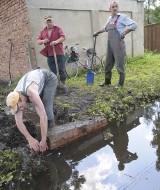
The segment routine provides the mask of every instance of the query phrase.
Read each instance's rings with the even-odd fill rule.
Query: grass
[[[64,107],[65,109],[69,109],[75,107],[77,107],[79,102],[76,100],[83,98],[85,94],[88,94],[94,96],[94,102],[84,111],[83,116],[104,115],[109,121],[116,120],[121,120],[132,112],[137,108],[143,106],[156,99],[160,97],[160,54],[148,53],[148,52],[143,55],[132,58],[128,58],[126,66],[126,78],[124,87],[118,90],[114,89],[118,82],[119,76],[115,68],[113,69],[112,78],[112,85],[109,87],[100,88],[98,84],[104,81],[104,73],[99,74],[95,74],[94,83],[93,85],[87,85],[86,78],[86,72],[81,72],[80,77],[72,78],[67,80],[67,86],[70,88],[74,88],[77,92],[72,96],[70,101],[63,100],[63,96],[56,97],[57,102],[60,107]],[[0,87],[0,94],[6,96],[9,92],[13,90],[19,78],[17,78],[11,86],[6,88]],[[81,114],[76,113],[74,117],[80,119],[81,119]],[[78,97],[76,96],[78,92]]]
[[[142,56],[138,56],[134,58],[128,58],[126,66],[126,78],[124,87],[118,90],[114,89],[118,82],[119,76],[115,68],[113,69],[112,78],[112,85],[109,87],[100,88],[98,84],[104,81],[104,74],[96,74],[95,76],[94,85],[87,85],[86,80],[86,74],[83,73],[82,75],[76,78],[68,79],[67,86],[71,87],[75,87],[80,90],[81,94],[86,93],[94,94],[95,99],[95,103],[91,105],[89,109],[86,110],[86,115],[102,115],[108,118],[109,121],[116,120],[120,120],[122,119],[132,112],[137,108],[143,106],[156,99],[160,97],[160,54],[146,53]],[[83,93],[82,91],[83,88]]]
[[[87,85],[86,80],[86,74],[82,72],[81,76],[67,80],[67,86],[76,91],[76,92],[72,97],[68,97],[70,101],[63,100],[63,96],[57,96],[55,101],[59,102],[59,106],[68,109],[78,106],[79,102],[77,102],[77,99],[81,99],[86,94],[94,96],[94,101],[90,105],[85,111],[84,115],[86,116],[101,115],[105,116],[109,121],[116,120],[122,120],[126,117],[132,112],[139,107],[144,106],[149,103],[160,97],[160,54],[146,53],[142,56],[138,56],[134,58],[128,58],[128,62],[126,66],[126,80],[123,89],[115,90],[118,81],[118,77],[117,71],[113,69],[112,85],[109,87],[105,87],[103,88],[99,87],[99,83],[104,81],[104,74],[95,74],[95,81],[93,85]],[[5,150],[0,152],[0,188],[9,185],[13,181],[26,180],[26,176],[29,176],[31,165],[33,169],[36,168],[42,169],[44,171],[43,165],[37,165],[37,163],[42,163],[38,160],[36,163],[28,160],[28,153],[24,156],[16,150]],[[6,88],[0,86],[1,95],[5,95],[14,89],[14,88],[17,83],[18,77],[11,86]],[[79,119],[81,117],[77,112],[74,116],[75,118]],[[23,170],[23,176],[18,174],[19,167],[21,172]],[[24,170],[24,168],[28,168],[29,170]],[[0,110],[2,109],[0,104]]]

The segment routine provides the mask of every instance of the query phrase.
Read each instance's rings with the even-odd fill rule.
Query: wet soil
[[[37,173],[41,179],[41,172],[43,180],[44,178],[45,165],[47,163],[45,154],[49,154],[48,151],[44,154],[35,154],[32,152],[30,152],[27,142],[23,135],[21,134],[16,125],[14,117],[8,111],[8,109],[5,104],[5,99],[6,95],[4,92],[0,92],[0,150],[2,158],[3,156],[3,151],[9,149],[10,153],[15,152],[19,156],[20,154],[20,165],[18,171],[14,174],[15,178],[20,178],[22,170],[25,174],[25,183],[27,183],[27,179],[29,181],[31,180],[26,178],[30,175],[33,168],[34,172],[32,174],[32,183],[35,175],[36,177]],[[54,106],[54,112],[56,121],[56,125],[60,125],[66,123],[68,123],[77,119],[87,118],[86,111],[95,101],[94,95],[87,92],[86,93],[79,89],[75,87],[71,88],[68,87],[64,92],[66,93],[58,91],[55,99]],[[28,107],[24,114],[24,123],[27,129],[32,136],[39,139],[39,130],[37,130],[39,123],[39,119],[34,107],[30,104],[28,104]],[[16,184],[20,182],[14,180],[14,183],[10,183],[2,186],[2,188],[0,183],[0,189],[16,189],[11,184]],[[5,166],[10,172],[10,165],[8,160],[6,164],[0,164],[0,168],[3,168]],[[1,174],[0,175],[0,182],[2,181]],[[53,183],[52,179],[49,181]],[[38,185],[33,185],[38,187]],[[6,85],[3,86],[6,88]],[[46,171],[45,175],[48,172]],[[22,180],[23,182],[23,177]]]
[[[8,115],[6,111],[5,100],[6,94],[0,91],[0,153],[4,150],[9,150],[16,149],[16,151],[20,153],[23,152],[23,154],[21,154],[22,158],[21,164],[21,168],[25,168],[29,169],[37,167],[42,169],[42,178],[44,178],[44,173],[45,169],[40,167],[44,166],[45,168],[45,163],[47,163],[46,158],[44,164],[43,159],[43,155],[34,155],[30,155],[29,149],[25,147],[27,147],[27,141],[19,131],[16,126],[14,118],[12,115]],[[56,125],[59,125],[71,122],[72,121],[91,117],[87,112],[91,105],[95,104],[95,96],[99,91],[95,89],[93,92],[85,91],[81,89],[74,87],[67,87],[65,93],[57,92],[56,99],[54,106],[54,112],[56,121]],[[24,114],[24,122],[28,130],[32,136],[38,138],[37,129],[38,124],[39,126],[39,119],[33,106],[29,103],[28,109]],[[59,160],[59,155],[55,154],[56,158],[53,161]],[[105,94],[112,93],[108,91],[104,91]],[[27,162],[29,165],[26,166],[26,160],[32,160]],[[56,172],[52,173],[56,179]],[[30,176],[31,172],[30,170],[27,176]],[[52,163],[51,165],[54,171],[54,166]],[[50,179],[51,183],[55,180]],[[32,173],[32,182],[34,177]],[[3,88],[6,88],[5,84]],[[10,189],[16,189],[11,187]],[[45,174],[48,172],[46,170]],[[70,152],[68,155],[69,156]],[[40,178],[40,174],[39,175]]]
[[[84,92],[83,89],[79,89],[75,87],[71,87],[73,88],[67,88],[65,94],[58,95],[58,98],[56,98],[56,101],[54,105],[54,112],[57,124],[64,124],[79,119],[83,119],[87,117],[86,112],[89,107],[95,102],[94,94],[92,93]]]
[[[7,115],[2,111],[0,115],[0,148],[15,148],[20,146],[21,147],[26,146],[27,141],[25,139],[21,133],[19,131],[15,124],[15,121],[13,116]],[[28,121],[24,121],[25,125],[26,125],[28,130],[33,137],[36,137],[36,130],[34,126]]]
[[[68,123],[77,119],[81,119],[87,117],[86,112],[86,111],[95,101],[93,94],[85,93],[80,90],[75,87],[73,88],[67,88],[65,92],[66,93],[58,92],[56,96],[56,100],[54,104],[54,111],[56,123],[56,125],[65,124],[63,123]],[[26,146],[27,141],[26,140],[17,128],[15,123],[14,116],[6,114],[5,95],[1,95],[0,102],[0,108],[1,106],[0,113],[0,149],[7,148],[11,148],[22,147]],[[28,108],[26,112],[24,114],[24,122],[28,130],[33,137],[37,137],[37,127],[39,124],[39,119],[34,107],[33,108],[32,104],[28,104]],[[82,94],[81,97],[79,96],[80,92]]]

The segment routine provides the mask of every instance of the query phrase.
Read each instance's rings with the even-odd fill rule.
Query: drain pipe
[[[9,87],[12,83],[11,70],[11,62],[12,50],[13,44],[11,40],[12,39],[8,39],[8,43],[10,44],[10,49],[9,62],[9,80],[8,85]]]

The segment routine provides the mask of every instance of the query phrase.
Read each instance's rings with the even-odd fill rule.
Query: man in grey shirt
[[[104,28],[97,32],[95,32],[93,36],[97,36],[99,34],[104,32],[108,32],[107,54],[106,58],[105,71],[105,82],[99,85],[101,86],[110,85],[111,83],[112,74],[112,70],[115,64],[117,70],[119,74],[119,77],[118,88],[123,86],[125,79],[125,70],[124,65],[125,67],[125,62],[126,50],[124,41],[125,35],[132,31],[134,31],[137,27],[137,26],[136,22],[131,19],[127,16],[118,12],[118,3],[114,0],[110,5],[109,9],[111,13],[111,15],[108,19],[106,24]]]
[[[30,148],[37,152],[42,152],[46,150],[48,148],[46,140],[47,140],[47,131],[48,127],[54,127],[54,122],[53,105],[54,97],[57,86],[58,80],[55,74],[48,70],[39,68],[29,72],[26,74],[21,78],[13,92],[10,92],[7,97],[6,102],[7,106],[11,109],[12,114],[15,116],[15,120],[18,128],[28,141]],[[40,120],[41,136],[41,140],[40,142],[36,139],[31,136],[25,126],[23,122],[23,112],[26,106],[27,102],[28,101],[32,102],[35,107],[36,111],[39,116]]]

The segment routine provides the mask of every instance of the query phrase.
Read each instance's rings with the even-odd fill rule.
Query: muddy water
[[[58,190],[122,190],[126,189],[141,190],[160,190],[160,102],[156,102],[144,109],[137,111],[129,117],[128,117],[126,121],[113,123],[109,125],[106,129],[98,133],[90,135],[90,136],[79,141],[67,147],[47,153],[45,157],[47,161],[46,169],[39,173],[37,172],[32,174],[32,178],[31,183],[25,184],[25,182],[17,184],[17,189]],[[110,138],[109,133],[114,136]]]

